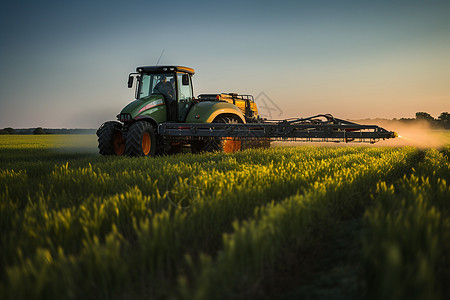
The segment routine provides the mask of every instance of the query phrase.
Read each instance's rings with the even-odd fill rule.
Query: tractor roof
[[[150,73],[164,73],[176,71],[190,73],[188,74],[194,75],[195,73],[194,69],[188,67],[178,66],[144,66],[140,67],[137,67],[136,70],[137,72]]]

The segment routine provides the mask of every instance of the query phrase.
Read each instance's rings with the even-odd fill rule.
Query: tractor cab
[[[167,121],[178,122],[183,122],[186,118],[188,112],[193,102],[193,92],[191,76],[195,73],[193,69],[179,66],[149,66],[145,67],[139,67],[136,69],[137,73],[129,74],[128,87],[132,88],[134,77],[137,77],[136,92],[136,99],[141,102],[149,102],[153,103],[155,98],[162,99],[166,109]]]

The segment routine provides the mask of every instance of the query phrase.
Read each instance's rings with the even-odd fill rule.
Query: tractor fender
[[[158,123],[155,119],[149,116],[145,115],[141,115],[137,116],[134,120],[136,121],[134,122],[146,121],[152,124],[153,127],[156,128]]]
[[[242,123],[246,123],[241,111],[239,108],[232,104],[227,102],[222,102],[204,101],[196,104],[191,108],[186,118],[186,123],[211,123],[217,116],[225,114],[226,115],[233,115],[240,119]]]

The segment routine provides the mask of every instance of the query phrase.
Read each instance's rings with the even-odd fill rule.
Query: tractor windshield
[[[172,101],[176,99],[176,87],[175,78],[174,74],[143,74],[140,81],[138,98],[141,99],[149,96],[153,94],[160,94],[165,96],[167,100]]]

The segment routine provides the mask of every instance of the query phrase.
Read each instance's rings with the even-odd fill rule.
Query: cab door
[[[193,93],[191,79],[190,75],[185,73],[177,73],[177,77],[178,95],[179,96],[178,103],[178,121],[182,122],[184,121],[193,101]]]

